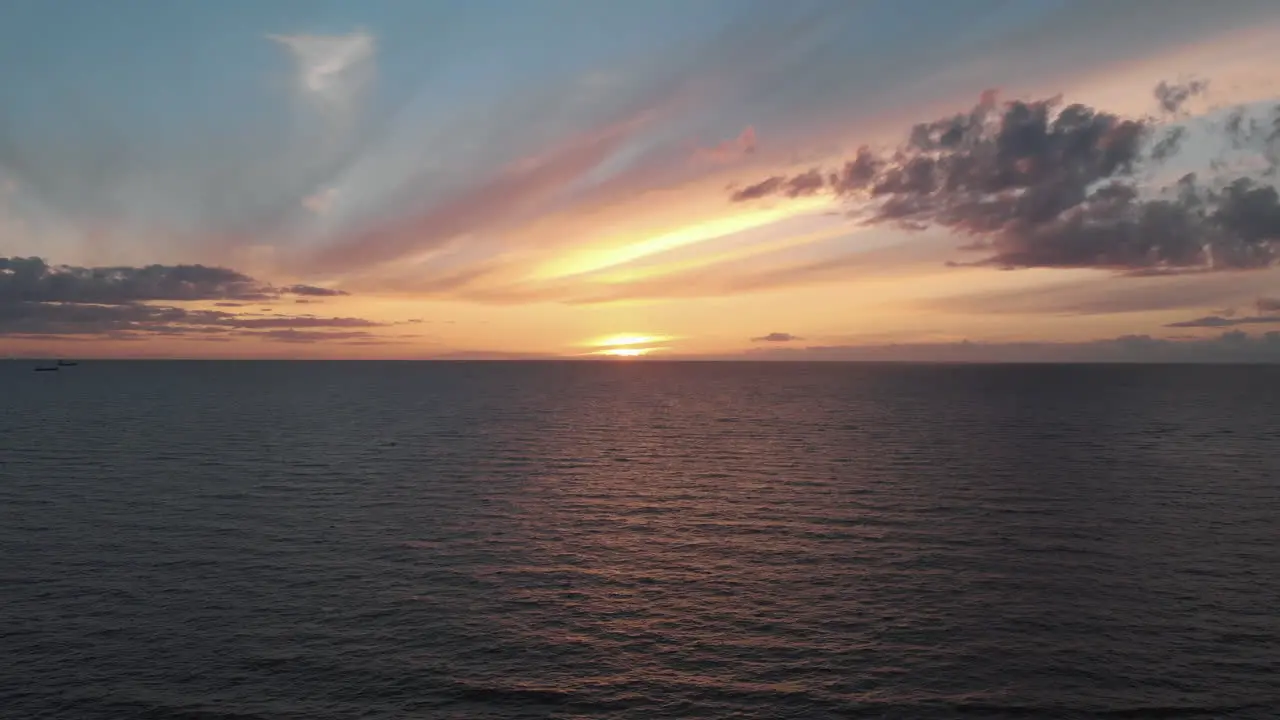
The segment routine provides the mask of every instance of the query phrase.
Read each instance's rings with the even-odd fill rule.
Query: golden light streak
[[[744,260],[776,252],[794,247],[800,247],[856,232],[856,228],[841,225],[841,227],[787,237],[771,242],[762,242],[749,246],[655,266],[634,268],[622,268],[604,275],[591,278],[596,282],[613,285],[644,281],[664,276],[730,262]]]
[[[586,343],[589,347],[605,347],[626,346],[643,345],[671,340],[670,336],[622,333],[614,335],[597,338]]]
[[[543,280],[584,274],[620,265],[658,253],[718,238],[759,227],[802,213],[816,210],[832,204],[832,198],[815,196],[793,200],[780,206],[754,210],[690,225],[637,242],[616,241],[603,248],[598,246],[578,251],[552,261],[533,272],[532,279]]]

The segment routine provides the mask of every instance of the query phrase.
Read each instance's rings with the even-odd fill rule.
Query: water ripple
[[[0,714],[16,718],[779,718],[1272,718],[1280,716],[1280,614],[1280,460],[1274,450],[1280,368],[962,367],[662,364],[90,363],[34,381],[26,365],[0,363]]]

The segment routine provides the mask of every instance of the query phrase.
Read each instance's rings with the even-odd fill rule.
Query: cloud
[[[873,345],[844,345],[785,348],[756,348],[735,355],[717,356],[717,359],[742,359],[782,361],[894,362],[990,363],[995,362],[1138,362],[1145,363],[1250,362],[1271,363],[1280,362],[1280,330],[1253,336],[1239,330],[1232,330],[1215,337],[1186,339],[1160,338],[1144,335],[1128,335],[1112,338],[1080,342],[962,342]]]
[[[1264,293],[1275,285],[1280,274],[1274,271],[1262,271],[1241,276],[1223,273],[1201,273],[1190,275],[1156,275],[1127,279],[1123,283],[1107,273],[1088,273],[1084,278],[1060,282],[1042,282],[1026,287],[976,290],[947,294],[917,301],[914,306],[921,311],[986,315],[1035,314],[1084,315],[1170,311],[1201,312],[1207,307],[1228,307]],[[1226,312],[1212,312],[1218,315],[1226,316]]]
[[[117,304],[111,305],[41,302],[0,302],[0,335],[53,335],[140,334],[172,335],[198,333],[220,333],[235,329],[349,328],[375,328],[384,324],[359,318],[343,317],[324,318],[307,316],[248,317],[220,311],[197,310],[149,304]]]
[[[374,38],[366,32],[358,31],[347,35],[325,36],[300,34],[294,35],[268,35],[268,38],[287,48],[296,62],[300,86],[308,93],[338,99],[351,90],[352,78],[350,73],[373,60],[375,49]]]
[[[320,328],[350,329],[383,327],[382,323],[354,317],[329,317],[277,315],[263,318],[227,311],[247,306],[245,302],[225,301],[213,303],[215,310],[190,309],[171,304],[228,298],[239,300],[269,300],[283,295],[332,296],[347,293],[303,284],[277,288],[230,269],[200,266],[86,267],[51,265],[40,258],[0,258],[0,336],[9,338],[101,336],[119,340],[169,336],[220,337],[233,331],[275,330],[305,332]],[[328,333],[332,340],[348,340],[348,333]]]
[[[113,304],[149,301],[246,300],[263,299],[271,295],[270,288],[241,273],[224,268],[195,265],[128,267],[80,267],[49,264],[40,258],[0,258],[0,302],[59,302]]]
[[[347,295],[344,291],[307,285],[294,285],[278,288],[231,269],[198,265],[167,265],[90,267],[50,264],[41,258],[0,257],[0,302],[31,302],[117,304],[160,301],[177,302],[219,300],[222,307],[235,307],[234,301],[263,301],[286,295],[327,297]]]
[[[1237,316],[1234,310],[1229,309],[1191,320],[1170,323],[1165,327],[1198,328],[1217,328],[1256,324],[1280,324],[1280,300],[1264,297],[1256,300],[1254,304],[1256,309],[1259,314],[1251,316]]]
[[[216,311],[192,311],[179,308],[136,304],[96,305],[92,304],[35,302],[0,302],[0,336],[73,335],[115,335],[139,333],[163,335],[178,335],[197,331],[208,332],[226,332],[228,328],[218,326],[222,321],[233,318],[232,314]]]
[[[737,137],[720,143],[712,148],[699,148],[695,153],[696,159],[719,163],[730,162],[754,153],[757,148],[757,136],[754,127],[748,125]]]
[[[397,340],[362,331],[334,332],[312,331],[288,329],[254,333],[244,333],[244,335],[279,342],[306,344],[325,342],[340,342],[344,344],[393,344]]]
[[[985,258],[971,264],[1007,268],[1102,268],[1131,274],[1252,269],[1273,265],[1280,245],[1280,200],[1275,187],[1248,176],[1203,180],[1192,173],[1154,194],[1142,187],[1143,172],[1174,154],[1184,131],[1177,127],[1160,135],[1154,118],[1126,118],[1080,104],[1063,105],[1060,98],[998,103],[996,91],[987,91],[969,111],[912,127],[903,143],[890,153],[864,148],[817,184],[817,168],[791,177],[773,176],[731,193],[731,199],[740,202],[775,195],[794,195],[825,190],[850,201],[853,216],[869,224],[888,224],[907,230],[940,228],[973,238],[963,249],[987,253]],[[1236,146],[1260,148],[1268,165],[1263,174],[1274,171],[1280,146],[1280,108],[1274,108],[1265,122],[1233,114],[1223,128]],[[1179,85],[1160,84],[1154,92],[1166,110],[1176,111],[1208,84],[1198,81]]]
[[[544,353],[494,351],[488,350],[459,350],[432,354],[430,359],[442,361],[513,361],[546,360],[564,361],[573,359],[564,356]]]
[[[280,316],[267,318],[251,318],[235,317],[226,319],[214,324],[237,328],[303,328],[326,327],[349,328],[358,327],[362,328],[379,327],[385,324],[375,322],[360,318],[348,317],[336,317],[324,318],[308,316]]]
[[[821,190],[824,185],[824,178],[818,170],[814,169],[793,177],[788,180],[783,192],[790,197],[795,197],[814,194]]]
[[[306,285],[298,284],[285,287],[279,289],[280,293],[314,297],[326,297],[345,296],[350,294],[342,290]]]
[[[736,202],[758,199],[772,195],[784,195],[788,197],[797,197],[814,194],[822,190],[827,181],[818,169],[812,169],[804,173],[792,177],[780,176],[772,176],[752,185],[739,189],[732,193],[731,198]]]
[[[1280,315],[1274,316],[1260,316],[1226,317],[1218,315],[1211,315],[1190,320],[1171,323],[1165,326],[1172,328],[1216,328],[1255,324],[1280,324]]]
[[[301,201],[304,207],[317,215],[325,215],[329,213],[337,199],[338,195],[336,188],[327,188],[306,197]]]
[[[1204,93],[1208,90],[1209,81],[1201,79],[1195,79],[1178,83],[1159,82],[1152,92],[1161,108],[1166,114],[1176,114],[1181,112],[1187,101],[1193,97]]]
[[[752,342],[758,342],[781,343],[799,341],[803,339],[790,333],[780,332],[773,332],[766,335],[752,338],[751,339]]]
[[[777,194],[787,180],[785,176],[773,176],[733,192],[731,198],[734,202],[739,202],[757,199]]]

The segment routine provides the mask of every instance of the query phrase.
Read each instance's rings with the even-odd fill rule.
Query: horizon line
[[[209,363],[426,363],[555,364],[559,363],[621,365],[638,364],[806,364],[971,366],[1013,365],[1147,365],[1151,366],[1196,365],[1201,366],[1280,365],[1280,359],[1197,360],[1193,359],[1139,359],[1083,360],[1061,359],[959,360],[845,359],[797,358],[779,359],[696,357],[655,359],[579,357],[492,358],[265,358],[159,357],[77,357],[74,361],[78,363],[145,363],[168,362]],[[50,357],[0,357],[0,363],[12,364],[49,361]]]

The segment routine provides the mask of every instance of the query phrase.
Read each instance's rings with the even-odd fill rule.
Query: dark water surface
[[[1280,704],[1280,367],[737,365],[711,364],[101,363],[42,374],[21,363],[0,364],[0,716],[8,718],[849,718],[1277,718]]]

